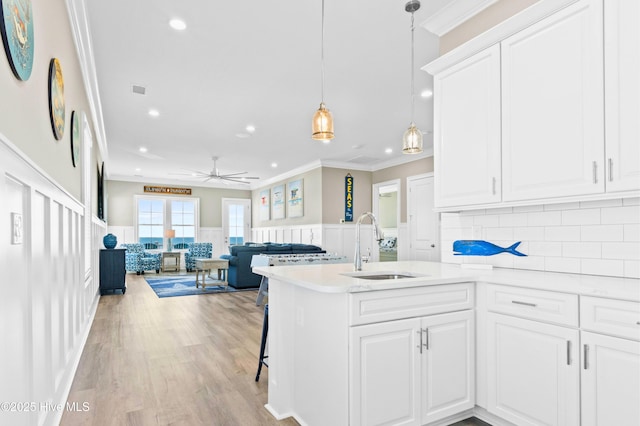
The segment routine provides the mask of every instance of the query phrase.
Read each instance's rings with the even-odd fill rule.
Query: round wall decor
[[[49,74],[49,106],[50,116],[53,132],[56,140],[61,140],[64,134],[65,124],[65,111],[64,88],[64,83],[62,71],[60,63],[57,58],[53,58],[50,63]]]
[[[31,0],[0,0],[1,5],[0,10],[0,30],[5,51],[11,68],[15,76],[20,80],[25,81],[29,79],[32,71],[34,56],[34,27]]]

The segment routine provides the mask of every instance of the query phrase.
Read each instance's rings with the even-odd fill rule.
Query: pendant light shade
[[[422,133],[416,126],[414,122],[414,27],[414,12],[420,8],[420,2],[417,0],[412,0],[405,4],[405,11],[411,13],[411,123],[408,129],[404,132],[403,139],[403,153],[408,154],[415,154],[423,152],[423,138]]]
[[[315,113],[313,117],[312,126],[312,139],[324,141],[328,141],[334,138],[333,125],[333,119],[330,111],[326,109],[325,105],[322,101],[319,108]]]
[[[334,133],[333,118],[330,111],[325,107],[324,100],[324,0],[322,0],[321,49],[321,102],[319,108],[314,114],[312,122],[312,139],[322,141],[326,143],[334,138]]]
[[[403,139],[403,153],[412,154],[419,153],[423,151],[423,139],[422,132],[417,128],[413,122],[412,122],[409,128],[404,132]]]

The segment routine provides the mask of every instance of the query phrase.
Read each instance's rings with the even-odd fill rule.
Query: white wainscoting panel
[[[94,234],[104,235],[104,224],[84,215],[85,207],[63,189],[0,134],[0,213],[3,219],[0,228],[0,267],[4,275],[0,283],[0,345],[2,352],[0,367],[0,401],[11,403],[33,403],[32,409],[1,412],[2,424],[21,425],[57,425],[63,411],[47,409],[45,404],[64,406],[94,316],[98,301],[97,262],[98,245],[85,248],[84,221],[91,220]],[[85,265],[85,258],[92,259],[94,265]],[[92,254],[85,257],[85,250]]]

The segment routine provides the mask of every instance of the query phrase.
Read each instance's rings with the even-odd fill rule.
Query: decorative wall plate
[[[34,56],[34,27],[31,0],[0,0],[1,4],[0,11],[0,30],[6,54],[12,70],[15,76],[22,81],[28,80],[32,71]]]
[[[65,111],[64,88],[64,81],[61,66],[59,61],[57,58],[53,58],[50,63],[49,74],[49,104],[50,116],[53,132],[56,140],[61,140],[64,134],[65,124]]]
[[[70,139],[71,157],[73,166],[77,167],[78,163],[79,153],[82,145],[83,137],[83,133],[81,127],[83,123],[83,112],[73,111],[71,117],[71,135]]]

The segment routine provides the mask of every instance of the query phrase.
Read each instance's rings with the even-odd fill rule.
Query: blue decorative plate
[[[6,54],[13,72],[17,78],[23,81],[28,80],[31,74],[34,60],[34,30],[32,8],[31,0],[0,0],[2,6],[0,9],[0,30]]]

